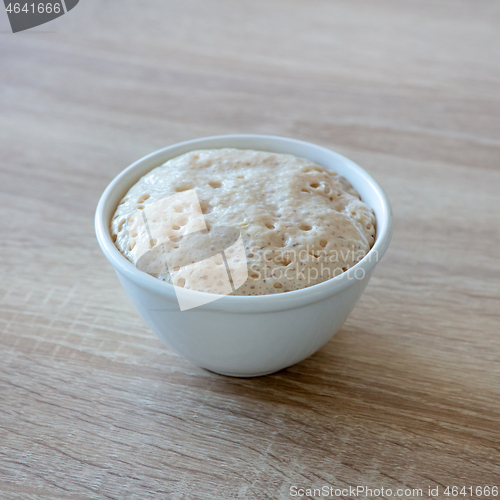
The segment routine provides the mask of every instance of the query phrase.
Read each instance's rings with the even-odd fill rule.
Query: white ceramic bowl
[[[103,252],[114,268],[123,287],[145,321],[161,340],[176,352],[200,367],[222,374],[242,377],[257,376],[272,373],[305,359],[324,345],[340,328],[362,294],[377,263],[386,251],[392,235],[392,216],[390,204],[384,192],[371,176],[350,160],[332,151],[310,143],[281,137],[256,135],[230,135],[197,139],[173,145],[155,152],[137,161],[120,173],[105,190],[98,204],[95,220],[97,238]],[[174,287],[139,270],[118,251],[111,238],[109,228],[110,221],[119,202],[128,190],[141,176],[170,159],[195,149],[211,149],[224,147],[286,153],[309,159],[346,177],[368,205],[373,208],[377,219],[377,234],[374,246],[364,258],[347,272],[325,282],[303,289],[282,294],[253,296],[225,296],[213,302],[185,311],[180,311]]]

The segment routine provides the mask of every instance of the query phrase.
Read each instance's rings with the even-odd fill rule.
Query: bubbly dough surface
[[[249,278],[231,294],[236,295],[257,295],[279,293],[300,289],[325,281],[347,270],[367,254],[375,241],[376,220],[372,209],[366,205],[348,181],[335,173],[308,160],[289,155],[249,150],[227,149],[193,151],[170,160],[145,175],[130,189],[117,208],[111,223],[111,233],[117,247],[126,258],[137,265],[141,257],[148,248],[156,251],[156,261],[160,264],[159,248],[176,248],[175,237],[195,231],[206,230],[216,226],[230,226],[240,231],[247,258]],[[162,199],[194,189],[201,207],[201,213],[193,213],[191,205],[178,208],[163,216],[168,222],[158,226],[156,215],[162,206]],[[166,269],[162,271],[152,262],[143,269],[156,277],[186,288],[191,288],[188,276],[173,279]],[[140,228],[142,211],[156,224],[148,234]],[[227,289],[206,289],[214,293],[227,293]],[[222,262],[217,264],[219,273],[225,269]],[[203,267],[199,261],[194,267]]]

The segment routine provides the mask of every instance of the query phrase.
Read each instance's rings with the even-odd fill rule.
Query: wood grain
[[[500,485],[500,284],[498,208],[500,181],[500,3],[457,0],[402,2],[395,0],[232,2],[228,0],[121,2],[85,0],[67,15],[30,33],[0,33],[1,268],[0,293],[0,499],[287,499],[291,486],[320,487],[422,488],[425,499],[429,488],[448,486]],[[120,170],[145,154],[178,141],[215,134],[244,132],[283,135],[312,141],[346,154],[370,171],[387,191],[395,212],[395,238],[357,307],[336,337],[310,359],[274,375],[255,379],[231,379],[204,371],[178,357],[160,343],[138,317],[97,245],[93,231],[93,212],[102,190]]]

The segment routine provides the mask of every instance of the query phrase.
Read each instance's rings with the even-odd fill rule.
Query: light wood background
[[[182,1],[83,0],[73,11],[53,22],[25,33],[9,34],[5,17],[0,39],[1,268],[0,291],[0,496],[1,500],[75,499],[290,499],[290,487],[357,486],[422,489],[428,499],[428,488],[451,486],[500,485],[500,239],[498,206],[500,186],[500,3],[496,1],[431,0],[259,1],[206,0]],[[102,190],[119,171],[145,154],[178,141],[215,134],[248,132],[282,135],[312,141],[347,155],[371,172],[389,194],[395,214],[394,240],[355,310],[335,338],[308,360],[274,375],[255,379],[233,379],[209,373],[176,356],[156,339],[132,308],[94,238],[93,213]]]

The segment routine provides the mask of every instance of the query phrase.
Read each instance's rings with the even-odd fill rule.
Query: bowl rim
[[[239,296],[227,295],[200,307],[205,310],[210,309],[231,312],[247,311],[256,312],[293,308],[322,300],[340,292],[359,279],[355,277],[358,269],[363,269],[363,275],[369,275],[387,249],[392,236],[393,226],[391,205],[384,191],[371,175],[353,161],[327,148],[305,141],[278,136],[255,134],[231,134],[206,137],[180,142],[155,151],[137,160],[115,176],[105,189],[99,200],[95,214],[95,228],[97,240],[104,254],[117,272],[141,288],[162,296],[176,300],[174,286],[159,280],[138,269],[120,253],[112,240],[109,228],[110,221],[105,216],[111,198],[118,189],[124,195],[138,179],[154,168],[177,156],[196,149],[213,149],[232,148],[231,142],[259,141],[265,146],[257,148],[265,152],[267,143],[271,153],[279,145],[283,149],[307,148],[319,154],[326,154],[345,164],[351,171],[364,180],[379,199],[382,209],[382,218],[377,214],[377,231],[375,243],[368,253],[356,264],[346,272],[318,284],[285,293],[248,296]],[[228,142],[226,146],[216,146],[212,144]],[[249,145],[247,149],[257,149]],[[202,293],[193,291],[193,294]]]

